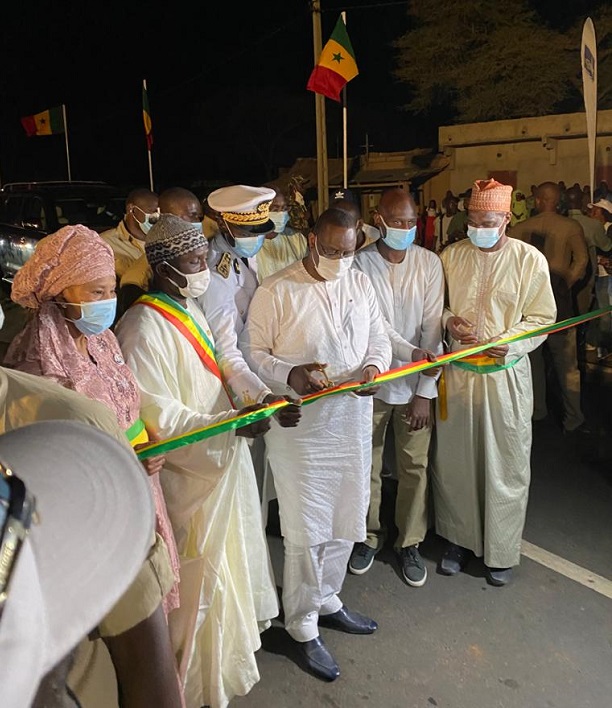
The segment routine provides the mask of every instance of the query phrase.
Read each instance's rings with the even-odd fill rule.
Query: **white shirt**
[[[355,267],[369,276],[377,296],[387,332],[391,341],[393,357],[391,368],[401,367],[412,361],[412,354],[415,348],[429,349],[439,356],[443,353],[442,334],[442,317],[444,305],[444,276],[441,260],[435,253],[416,245],[409,246],[402,263],[392,264],[379,254],[378,247],[374,244],[356,254]],[[437,396],[436,378],[417,373],[383,384],[375,397],[394,405],[407,404],[415,394],[430,399]]]
[[[237,408],[259,402],[271,391],[251,370],[246,363],[237,343],[238,337],[243,328],[251,300],[258,284],[256,274],[234,251],[221,234],[217,234],[209,243],[207,262],[211,273],[211,282],[206,292],[196,300],[202,309],[213,334],[216,345],[217,360],[225,380],[236,398],[235,404]]]

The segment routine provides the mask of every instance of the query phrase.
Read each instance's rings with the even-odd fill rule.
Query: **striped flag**
[[[147,90],[145,81],[143,81],[142,98],[143,119],[147,145],[147,149],[151,151],[153,140],[152,125]]]
[[[65,128],[62,105],[30,116],[21,117],[21,123],[28,137],[57,134],[65,132]]]
[[[307,85],[307,89],[336,101],[340,101],[340,92],[347,83],[359,74],[353,49],[342,16],[340,16],[330,38],[323,48],[317,63],[311,74]]]

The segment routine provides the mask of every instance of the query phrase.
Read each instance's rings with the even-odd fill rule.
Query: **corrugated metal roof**
[[[426,149],[416,149],[411,151],[387,153],[371,153],[348,159],[348,187],[383,187],[387,185],[409,182],[418,185],[442,171],[450,164],[450,159],[442,154]],[[279,176],[278,180],[282,182],[299,175],[304,181],[305,188],[317,188],[317,158],[298,158],[293,166]],[[343,185],[344,165],[342,158],[328,158],[328,182],[330,189]]]

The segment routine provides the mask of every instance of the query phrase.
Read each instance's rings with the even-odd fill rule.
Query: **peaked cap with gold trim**
[[[210,208],[219,213],[227,223],[234,224],[255,233],[260,233],[274,230],[274,224],[269,218],[269,208],[276,195],[275,190],[265,187],[256,187],[244,185],[233,185],[215,190],[208,196],[207,201]]]

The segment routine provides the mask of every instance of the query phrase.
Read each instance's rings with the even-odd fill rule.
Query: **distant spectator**
[[[459,196],[463,203],[463,210],[458,210],[451,220],[447,229],[448,244],[450,244],[467,238],[467,222],[468,216],[467,211],[469,208],[469,202],[472,190],[471,188]]]
[[[362,217],[360,207],[358,202],[349,198],[341,198],[330,201],[330,207],[338,208],[350,214],[354,217],[356,224],[356,245],[355,252],[358,252],[378,240],[380,233],[376,227],[366,223]]]
[[[576,302],[573,291],[576,285],[585,275],[589,261],[587,245],[581,225],[573,219],[559,214],[560,187],[552,181],[538,185],[536,196],[537,215],[516,225],[510,232],[511,236],[534,246],[544,254],[548,262],[551,282],[556,304],[558,321],[577,315]],[[581,386],[580,373],[577,367],[577,344],[575,327],[549,335],[545,342],[529,354],[531,360],[534,392],[534,407],[533,416],[535,420],[542,420],[548,415],[546,390],[548,377],[543,352],[549,353],[560,391],[564,410],[563,423],[564,434],[590,433],[581,409]]]
[[[560,180],[558,183],[559,193],[559,203],[557,209],[558,213],[564,216],[567,216],[568,208],[567,194],[567,189],[564,181]]]
[[[458,197],[453,197],[446,201],[445,211],[439,215],[436,222],[436,229],[435,252],[440,253],[448,244],[448,229],[453,218],[458,212]]]
[[[511,215],[510,228],[521,222],[526,220],[530,215],[526,199],[525,194],[522,190],[515,189],[512,194],[511,209],[512,217]]]
[[[536,207],[536,202],[535,204],[536,197],[537,185],[533,184],[530,187],[530,193],[526,199],[527,205],[529,212],[530,217],[534,216],[538,213]]]
[[[602,199],[590,205],[590,214],[592,218],[600,223],[606,231],[605,238],[597,248],[597,271],[595,288],[598,305],[601,309],[612,304],[612,242],[610,238],[612,232],[610,228],[612,221],[612,201]],[[612,316],[608,314],[599,318],[599,340],[597,346],[597,359],[605,359],[612,350]]]

